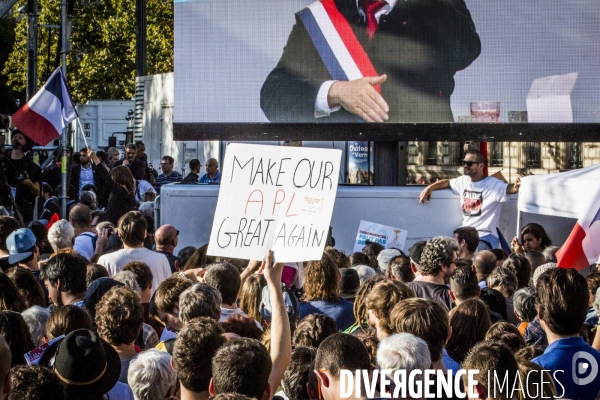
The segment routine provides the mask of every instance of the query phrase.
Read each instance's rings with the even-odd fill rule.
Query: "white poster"
[[[208,255],[236,258],[262,260],[268,249],[273,249],[277,262],[295,262],[321,259],[327,237],[337,189],[341,156],[341,150],[244,144],[228,144],[222,172],[221,185],[208,250]]]
[[[357,234],[353,252],[361,252],[367,241],[378,243],[387,248],[397,248],[403,251],[408,231],[404,229],[401,229],[366,221],[361,220]]]

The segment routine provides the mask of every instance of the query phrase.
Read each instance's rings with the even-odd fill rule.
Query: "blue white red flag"
[[[335,4],[334,0],[322,0],[311,4],[297,14],[305,27],[333,80],[349,81],[367,77],[376,77],[378,74],[364,49],[358,40],[346,18],[340,13]],[[373,87],[379,92],[379,84]]]
[[[590,265],[596,263],[600,254],[600,192],[590,199],[589,206],[578,220],[568,238],[562,247],[556,253],[558,267],[573,268],[581,270]]]
[[[53,73],[41,89],[22,107],[12,116],[12,124],[31,139],[41,145],[45,145],[60,135],[64,127],[78,117],[67,88],[65,78],[59,66]]]

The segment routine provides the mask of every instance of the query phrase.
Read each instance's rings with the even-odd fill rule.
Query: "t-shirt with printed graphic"
[[[473,182],[470,177],[466,175],[450,180],[450,186],[453,191],[461,196],[461,206],[463,213],[463,226],[468,226],[476,228],[480,237],[491,234],[497,237],[496,228],[497,228],[500,215],[501,203],[507,201],[508,197],[506,191],[508,184],[503,181],[493,177],[487,177],[480,181]]]

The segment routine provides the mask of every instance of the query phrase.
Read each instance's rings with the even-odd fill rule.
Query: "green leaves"
[[[119,99],[130,98],[134,95],[135,85],[135,43],[136,37],[135,0],[75,0],[71,45],[71,51],[67,57],[67,81],[74,101],[83,103],[90,99]],[[173,0],[147,0],[147,32],[148,36],[147,49],[148,74],[154,74],[173,71]],[[26,84],[27,17],[18,22],[14,28],[15,34],[14,46],[1,73],[7,76],[7,83],[15,91],[24,89]],[[38,72],[39,86],[46,80],[46,71],[54,71],[59,38],[59,29],[40,28],[38,32]],[[61,0],[40,0],[39,24],[60,24]],[[23,0],[14,6],[16,10],[27,3]]]

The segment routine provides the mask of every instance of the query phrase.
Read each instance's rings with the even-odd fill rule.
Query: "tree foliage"
[[[0,18],[0,65],[3,65],[8,59],[15,40],[15,33],[16,21],[10,17]],[[19,91],[14,91],[7,85],[8,77],[0,74],[0,114],[12,114],[16,109],[16,104],[15,100],[19,97]]]
[[[135,0],[75,0],[70,52],[67,57],[67,80],[74,102],[85,102],[90,99],[115,99],[132,98],[135,90],[135,51],[136,37]],[[147,57],[148,74],[153,74],[173,71],[173,2],[166,0],[147,0],[147,30],[148,34]],[[26,86],[27,19],[23,18],[15,26],[15,42],[11,53],[4,67],[3,73],[8,77],[8,84],[15,90],[23,90]],[[60,62],[56,52],[59,46],[59,30],[39,27],[38,36],[38,86],[44,83],[47,77],[47,71],[52,72]],[[39,0],[40,8],[39,24],[60,25],[61,0]],[[27,4],[25,0],[21,0],[14,8]]]

